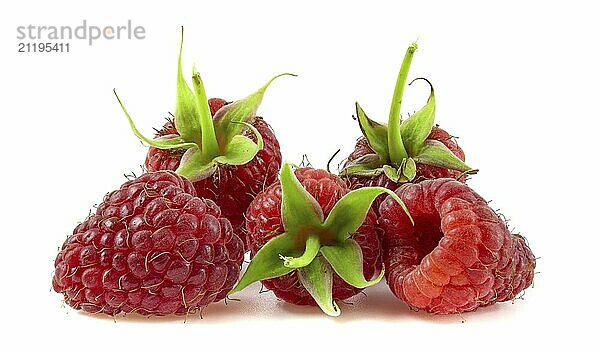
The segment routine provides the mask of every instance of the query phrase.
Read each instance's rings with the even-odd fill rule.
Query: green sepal
[[[418,154],[413,158],[416,162],[433,166],[451,169],[463,172],[472,171],[474,170],[453,154],[442,142],[435,140],[426,140]]]
[[[391,180],[397,183],[405,183],[413,180],[416,176],[416,164],[414,160],[410,157],[403,159],[398,169],[396,169],[388,165],[384,166],[383,169],[386,176]]]
[[[358,122],[361,130],[372,150],[375,151],[382,161],[385,162],[389,157],[387,134],[387,127],[368,118],[368,117],[364,111],[360,106],[358,102],[355,103]]]
[[[248,137],[240,135],[236,135],[225,148],[225,150],[219,155],[207,162],[204,153],[196,147],[188,149],[184,155],[183,155],[176,173],[194,182],[202,180],[213,174],[219,164],[224,165],[242,165],[247,163],[253,159],[256,154],[263,146],[262,137],[258,134],[258,144],[253,141]]]
[[[262,150],[264,147],[264,141],[261,134],[260,133],[257,128],[250,124],[246,122],[235,122],[235,123],[243,125],[251,131],[257,140],[256,143],[258,150]]]
[[[412,157],[410,157],[406,159],[406,163],[404,163],[402,171],[402,174],[406,177],[408,181],[412,181],[416,176],[417,170],[416,163]]]
[[[185,142],[180,136],[174,137],[168,137],[164,136],[153,139],[140,138],[149,145],[161,149],[187,149],[197,147],[196,143],[190,142]],[[140,137],[141,135],[136,134],[137,137]]]
[[[175,172],[179,175],[186,178],[192,182],[196,182],[205,179],[210,176],[215,172],[217,165],[215,161],[206,162],[200,149],[194,147],[187,150],[181,158],[179,166]]]
[[[402,136],[402,140],[409,156],[415,156],[420,150],[433,128],[436,108],[434,90],[430,82],[424,78],[418,78],[409,83],[411,84],[415,81],[421,79],[427,81],[430,86],[430,94],[427,102],[425,106],[407,119],[403,121],[400,127],[400,131]]]
[[[231,165],[243,165],[251,161],[257,153],[262,147],[262,137],[259,138],[260,145],[258,145],[248,137],[240,135],[236,135],[227,145],[222,154],[214,158],[213,161],[220,164]]]
[[[399,171],[395,168],[389,165],[383,165],[382,169],[387,178],[396,183],[400,180],[400,175]]]
[[[215,115],[213,119],[217,137],[220,146],[226,145],[233,137],[242,133],[245,127],[244,125],[236,124],[234,122],[247,122],[254,117],[258,108],[262,101],[265,92],[269,85],[277,78],[285,75],[296,76],[295,74],[287,73],[282,73],[272,78],[264,85],[256,91],[245,98],[228,104],[219,110]]]
[[[113,91],[125,115],[134,134],[141,140],[147,144],[154,147],[162,149],[186,149],[194,147],[199,147],[193,142],[188,142],[184,140],[181,136],[173,137],[166,137],[162,138],[152,139],[146,137],[138,130],[129,114],[124,105],[117,94],[116,89],[113,90]]]
[[[323,312],[330,316],[339,316],[341,312],[338,306],[333,300],[332,290],[333,286],[333,270],[329,264],[325,260],[322,256],[317,256],[309,265],[298,270],[298,277],[301,283],[310,294]]]
[[[383,277],[384,273],[383,269],[375,279],[371,280],[365,279],[363,272],[363,255],[360,247],[356,241],[352,239],[347,239],[342,244],[334,246],[324,246],[321,248],[321,252],[334,271],[347,283],[357,288],[365,288],[378,283]]]
[[[268,241],[254,256],[243,275],[237,284],[227,295],[233,294],[242,290],[252,283],[263,280],[283,276],[295,270],[284,266],[284,262],[279,257],[283,255],[296,255],[295,248],[295,240],[293,236],[287,233],[283,233]]]
[[[304,253],[298,257],[285,256],[281,255],[280,257],[284,262],[284,266],[290,268],[295,268],[293,269],[304,267],[311,263],[318,254],[321,246],[320,241],[318,235],[314,234],[309,234],[306,240],[306,244]]]
[[[195,94],[190,88],[184,78],[182,71],[183,28],[182,26],[181,31],[181,38],[179,55],[178,60],[177,83],[175,118],[175,125],[178,132],[185,141],[192,141],[200,144],[202,138],[201,127],[202,129],[200,115],[201,111]]]
[[[281,211],[282,223],[286,232],[302,237],[307,237],[309,233],[320,230],[324,217],[323,212],[321,207],[314,197],[303,187],[296,177],[289,163],[285,163],[282,167],[280,177],[282,192]]]
[[[358,158],[349,164],[340,171],[340,176],[349,175],[374,176],[378,175],[382,173],[382,167],[384,163],[380,156],[376,154],[368,154]]]
[[[401,199],[392,191],[386,188],[380,187],[365,187],[351,191],[343,196],[335,205],[331,211],[323,224],[323,228],[330,233],[335,235],[335,243],[342,243],[347,239],[351,237],[363,223],[374,200],[381,194],[386,193],[396,200],[400,204],[411,220],[410,214]]]

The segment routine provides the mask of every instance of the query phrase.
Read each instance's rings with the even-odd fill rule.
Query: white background
[[[597,10],[583,2],[502,2],[498,5],[460,2],[300,2],[296,4],[222,1],[181,3],[168,1],[156,6],[104,0],[96,2],[24,1],[0,5],[0,71],[2,127],[1,218],[2,248],[0,254],[3,351],[43,350],[48,351],[219,351],[236,349],[246,351],[354,350],[407,351],[510,351],[555,349],[591,350],[598,313],[598,209],[597,169],[599,56]],[[115,86],[141,129],[149,135],[174,106],[176,64],[180,25],[185,25],[184,66],[189,74],[194,62],[202,73],[208,94],[236,100],[254,90],[274,74],[289,71],[301,76],[281,78],[271,86],[259,111],[276,130],[285,160],[299,162],[305,153],[315,167],[324,167],[330,155],[340,147],[347,156],[360,132],[351,116],[357,99],[372,118],[385,121],[396,75],[407,45],[418,38],[419,47],[409,77],[427,76],[436,87],[437,123],[458,137],[470,165],[481,170],[469,184],[509,218],[511,227],[525,235],[538,259],[535,287],[527,290],[523,299],[460,315],[442,317],[413,312],[391,295],[384,282],[349,301],[355,305],[343,305],[341,318],[330,318],[311,308],[298,308],[275,300],[271,293],[258,294],[258,284],[238,295],[243,301],[210,305],[203,318],[111,318],[85,315],[64,306],[60,296],[50,290],[54,256],[65,238],[105,193],[121,185],[127,172],[139,170],[146,151],[132,134],[111,91]],[[121,25],[129,19],[146,28],[146,40],[99,41],[92,46],[73,40],[70,54],[17,53],[17,25],[80,25],[85,18],[91,26]],[[420,82],[407,90],[403,113],[416,110],[425,102],[429,88]]]

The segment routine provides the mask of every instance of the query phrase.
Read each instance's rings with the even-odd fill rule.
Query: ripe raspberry
[[[222,214],[231,221],[236,234],[243,234],[244,214],[248,206],[257,194],[276,180],[282,162],[282,158],[278,141],[270,126],[260,117],[255,117],[252,124],[261,135],[265,145],[256,155],[254,159],[244,165],[236,166],[228,166],[220,165],[217,171],[210,177],[193,183],[199,197],[211,199],[220,206]],[[176,170],[185,150],[162,150],[151,146],[147,155],[145,164],[148,171],[167,170]],[[174,137],[179,135],[173,124],[168,122],[163,129],[159,131],[158,138],[164,133]],[[256,137],[248,130],[244,135],[256,142]],[[217,99],[210,99],[210,103]],[[245,242],[245,236],[242,237]]]
[[[255,195],[276,179],[277,173],[281,165],[281,155],[278,142],[268,124],[255,115],[269,86],[276,78],[287,75],[296,76],[288,73],[279,74],[245,98],[228,103],[220,98],[207,99],[203,83],[199,73],[194,68],[192,76],[193,90],[184,79],[182,65],[183,27],[178,62],[176,108],[173,121],[160,130],[156,139],[150,139],[140,133],[115,90],[115,95],[124,112],[135,135],[151,147],[147,155],[145,164],[148,171],[171,170],[193,182],[200,197],[210,198],[218,204],[223,214],[231,221],[236,232],[242,235],[244,212]]]
[[[426,105],[402,122],[400,115],[400,110],[405,83],[412,58],[417,48],[416,44],[412,44],[407,51],[398,76],[387,125],[380,124],[368,118],[360,106],[356,104],[357,117],[363,136],[357,142],[354,150],[348,157],[341,174],[353,190],[365,186],[381,186],[393,190],[403,183],[410,182],[417,182],[424,179],[451,178],[466,180],[465,172],[474,173],[475,171],[464,163],[465,156],[462,150],[447,132],[434,125],[436,105],[433,85],[425,78],[414,79],[426,81],[430,87],[430,95]],[[380,197],[373,206],[377,207],[384,198]]]
[[[143,315],[183,315],[222,299],[237,281],[243,259],[243,243],[233,231],[229,221],[221,216],[219,208],[214,202],[196,197],[194,188],[190,182],[172,172],[160,171],[143,175],[122,185],[118,190],[108,193],[95,212],[76,228],[63,245],[55,261],[55,273],[52,281],[54,290],[64,295],[66,303],[74,308],[93,313],[115,314],[136,312]]]
[[[246,219],[247,238],[252,257],[270,240],[285,232],[281,216],[282,188],[280,182],[276,182],[262,192],[258,194],[247,210]],[[295,175],[306,191],[316,199],[326,217],[339,200],[349,191],[344,182],[338,177],[323,170],[308,168],[300,168],[295,171]],[[365,278],[369,279],[381,271],[381,247],[376,225],[376,217],[373,211],[369,210],[364,222],[352,236],[359,245],[363,255],[363,273]],[[280,277],[265,280],[261,282],[279,298],[287,302],[299,305],[317,305],[313,298],[300,282],[296,270]],[[343,300],[358,293],[362,290],[351,286],[334,273],[333,278],[333,300]]]
[[[466,175],[460,171],[423,164],[416,162],[416,175],[413,180],[415,182],[428,179],[449,178],[453,178],[462,182],[466,182]],[[398,188],[403,183],[395,182],[382,173],[375,176],[345,175],[341,177],[349,184],[349,188],[352,190],[367,186],[376,186],[385,187],[391,190]],[[441,128],[434,126],[426,140],[437,140],[445,145],[454,155],[462,161],[465,160],[464,152],[451,135]],[[366,138],[362,137],[357,141],[354,151],[348,157],[343,167],[348,166],[354,161],[363,156],[375,153],[369,146]],[[374,203],[373,208],[377,210],[382,201],[385,199],[385,195],[381,195]]]
[[[392,199],[387,199],[381,204],[379,222],[383,229],[384,257],[387,281],[393,293],[410,306],[438,314],[451,314],[475,310],[479,307],[513,299],[533,282],[535,259],[524,238],[518,235],[511,235],[506,225],[478,194],[464,184],[452,179],[425,180],[416,184],[403,184],[395,193],[403,200],[415,222],[414,227],[400,207]]]
[[[185,152],[185,149],[161,149],[151,146],[150,147],[146,157],[145,164],[146,169],[150,172],[161,170],[176,170],[179,166],[181,158]],[[179,136],[179,134],[175,126],[175,122],[173,118],[167,118],[167,122],[163,126],[155,135],[155,138],[165,138]],[[227,104],[226,100],[219,98],[210,98],[208,102],[211,114],[212,117],[219,109]]]

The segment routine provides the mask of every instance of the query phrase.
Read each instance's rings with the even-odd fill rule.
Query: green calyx
[[[425,80],[430,86],[430,94],[425,106],[407,119],[402,121],[400,113],[404,89],[412,59],[417,49],[417,43],[412,43],[407,50],[396,82],[387,125],[378,123],[370,119],[357,102],[356,109],[359,125],[363,134],[374,153],[355,160],[343,169],[341,175],[358,175],[371,176],[383,173],[390,179],[396,182],[405,182],[412,181],[416,176],[416,163],[426,164],[466,172],[473,172],[475,171],[457,157],[442,143],[427,139],[433,128],[436,108],[434,89],[430,82],[424,78],[418,78],[409,83],[410,86],[415,80]]]
[[[363,274],[363,256],[360,246],[352,237],[364,221],[374,199],[383,193],[387,193],[400,203],[410,217],[407,209],[397,195],[388,189],[379,187],[367,187],[349,192],[336,203],[328,216],[324,217],[323,211],[319,204],[297,179],[289,163],[285,163],[282,168],[280,177],[282,190],[281,214],[284,233],[275,237],[265,244],[255,255],[237,285],[230,291],[229,295],[239,292],[254,282],[279,277],[296,271],[300,281],[322,310],[330,316],[338,316],[340,311],[332,296],[333,277],[334,273],[350,285],[359,288],[364,288],[379,282],[383,276],[383,271],[373,279],[366,279]]]
[[[201,77],[194,66],[192,74],[192,90],[184,78],[182,66],[183,32],[182,27],[177,74],[177,89],[175,115],[174,121],[179,136],[163,137],[152,139],[145,137],[137,128],[125,107],[115,91],[115,95],[129,122],[131,128],[135,135],[148,145],[162,149],[185,149],[177,173],[193,182],[201,180],[213,174],[219,164],[226,165],[243,165],[252,160],[263,147],[262,135],[249,123],[254,117],[266,90],[274,79],[286,75],[297,76],[292,74],[286,73],[275,76],[259,89],[245,98],[226,105],[222,108],[212,118],[207,97]],[[246,131],[250,131],[256,138],[256,142],[244,135]]]

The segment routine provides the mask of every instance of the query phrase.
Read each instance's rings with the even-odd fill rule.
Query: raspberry
[[[252,257],[270,240],[284,232],[281,214],[282,190],[280,182],[276,182],[262,192],[258,194],[247,210],[246,219],[247,238]],[[349,192],[345,183],[338,177],[323,170],[308,168],[300,168],[295,171],[296,176],[304,188],[314,197],[321,207],[325,216],[329,214],[336,202]],[[381,247],[376,225],[376,216],[370,209],[365,220],[352,237],[360,246],[363,256],[363,273],[365,278],[370,278],[381,271]],[[297,270],[283,276],[262,281],[263,284],[279,298],[287,302],[299,305],[316,305],[315,301],[299,281]],[[338,275],[334,273],[333,280],[333,300],[343,300],[359,293],[361,289],[352,286],[341,279]]]
[[[410,306],[437,314],[451,314],[475,310],[479,307],[513,299],[533,282],[535,259],[524,238],[518,235],[511,235],[504,221],[489,207],[484,199],[464,184],[452,179],[437,179],[401,185],[395,192],[404,202],[415,222],[414,227],[401,209],[390,197],[381,204],[379,222],[383,229],[384,258],[387,282],[394,294]]]
[[[258,152],[255,158],[245,165],[237,166],[219,166],[219,170],[215,172],[213,176],[193,183],[199,196],[213,200],[220,206],[223,216],[230,220],[236,233],[243,234],[244,214],[248,206],[257,194],[276,180],[282,160],[279,144],[275,135],[269,125],[260,117],[256,117],[252,123],[262,136],[264,143],[263,149]],[[145,164],[148,171],[165,170],[176,170],[178,166],[184,151],[178,150],[162,150],[151,146],[147,155]],[[167,123],[156,137],[164,136],[163,133],[171,135],[178,135],[177,131],[172,123]],[[247,131],[245,135],[256,142],[256,137]],[[209,102],[217,100],[213,98]]]
[[[213,201],[197,198],[191,182],[171,172],[161,171],[143,175],[122,185],[120,189],[108,193],[95,212],[76,228],[63,245],[55,261],[55,271],[52,282],[55,291],[64,295],[66,303],[74,308],[93,313],[115,314],[136,312],[143,315],[182,315],[192,312],[213,302],[221,300],[237,281],[243,259],[243,243],[234,232],[229,221],[221,216],[219,208]]]
[[[134,134],[150,147],[145,162],[147,171],[172,170],[194,183],[199,197],[209,198],[218,204],[224,216],[231,220],[234,230],[239,234],[243,234],[244,212],[255,195],[275,180],[281,164],[281,155],[278,142],[269,125],[255,115],[270,84],[280,76],[297,76],[289,73],[283,73],[273,77],[257,90],[246,97],[229,103],[220,98],[207,99],[203,82],[199,73],[194,69],[192,73],[192,89],[185,80],[182,67],[183,31],[182,26],[177,75],[177,90],[174,119],[159,131],[155,139],[148,138],[139,131],[118,95],[114,92]]]
[[[170,170],[175,171],[179,166],[180,161],[186,149],[166,149],[162,150],[158,148],[150,146],[145,162],[146,169],[151,172],[161,170]],[[180,136],[176,128],[174,119],[170,117],[160,130],[155,134],[155,138]],[[208,103],[212,117],[221,108],[228,103],[222,98],[209,98]]]
[[[465,182],[467,173],[472,174],[477,171],[465,164],[465,155],[452,136],[442,129],[434,125],[436,104],[433,86],[430,81],[424,78],[416,78],[409,85],[418,80],[423,80],[430,85],[430,95],[424,107],[403,121],[400,116],[403,92],[412,58],[418,46],[414,42],[407,50],[396,83],[387,125],[380,124],[370,119],[357,102],[356,105],[356,114],[363,136],[357,142],[354,150],[348,157],[341,174],[353,190],[366,186],[377,186],[389,188],[393,190],[403,183],[420,181],[425,179],[448,178],[455,178]],[[377,208],[384,198],[380,196],[373,205]]]
[[[353,190],[367,186],[379,186],[394,190],[399,187],[402,183],[392,181],[385,174],[381,174],[374,176],[347,175],[341,177],[348,183],[350,189]],[[466,175],[460,171],[428,165],[416,162],[417,172],[413,182],[429,179],[446,178],[452,178],[457,179],[462,182],[466,182]],[[437,140],[445,145],[456,157],[463,161],[466,159],[463,151],[450,134],[435,125],[426,140]],[[343,167],[348,166],[354,161],[363,156],[375,153],[369,146],[367,140],[362,136],[357,142],[354,150],[348,157]],[[385,195],[381,195],[374,203],[373,208],[377,210],[382,201],[385,199]]]

